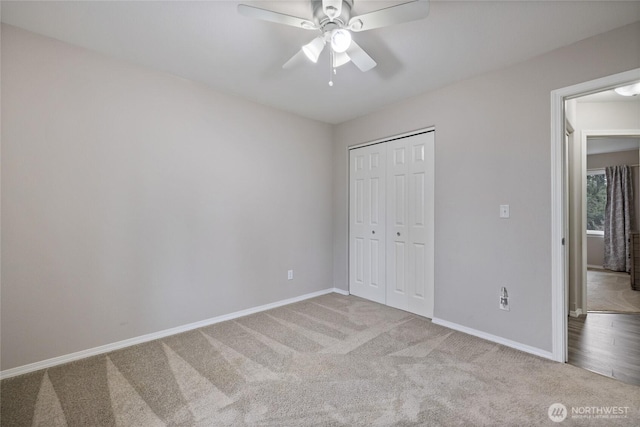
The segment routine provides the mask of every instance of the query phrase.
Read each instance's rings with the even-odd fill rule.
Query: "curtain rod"
[[[585,170],[588,171],[586,172],[593,171],[605,170],[606,167],[602,167],[600,168],[594,168]],[[637,164],[633,165],[628,165],[626,166],[633,167],[640,167],[640,164]]]

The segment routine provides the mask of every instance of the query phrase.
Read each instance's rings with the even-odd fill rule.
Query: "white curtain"
[[[631,272],[630,242],[633,212],[633,198],[632,171],[629,166],[624,165],[606,167],[607,193],[604,230],[604,268],[615,271]]]

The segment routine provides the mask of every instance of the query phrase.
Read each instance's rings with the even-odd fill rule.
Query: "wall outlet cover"
[[[499,301],[499,306],[501,310],[510,311],[509,307],[508,294],[506,287],[502,287],[500,292]]]

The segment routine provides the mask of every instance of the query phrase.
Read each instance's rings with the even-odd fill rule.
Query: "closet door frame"
[[[351,294],[351,250],[351,180],[351,150],[378,144],[382,144],[400,139],[408,138],[417,135],[432,132],[434,133],[434,143],[431,152],[431,165],[428,169],[429,176],[426,178],[431,178],[430,187],[431,195],[430,211],[431,224],[428,224],[428,231],[429,238],[428,243],[426,264],[432,267],[425,278],[425,285],[428,294],[426,296],[430,303],[427,308],[427,310],[421,314],[432,319],[435,300],[435,291],[434,281],[435,277],[434,252],[434,240],[435,208],[434,204],[435,192],[435,127],[428,127],[376,140],[347,147],[347,169],[348,225],[347,233],[348,247],[348,257],[347,261],[348,269],[348,281],[349,291]]]

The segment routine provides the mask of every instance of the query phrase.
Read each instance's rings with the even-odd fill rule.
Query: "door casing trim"
[[[562,158],[563,143],[565,135],[565,119],[564,100],[610,89],[640,80],[640,68],[635,69],[551,91],[550,97],[551,105],[551,295],[552,317],[552,359],[559,362],[566,362],[567,340],[567,322],[568,310],[565,292],[567,284],[564,279],[565,266],[562,239],[568,235],[563,225],[564,210],[563,203],[568,194],[564,194],[563,184],[564,168]]]

